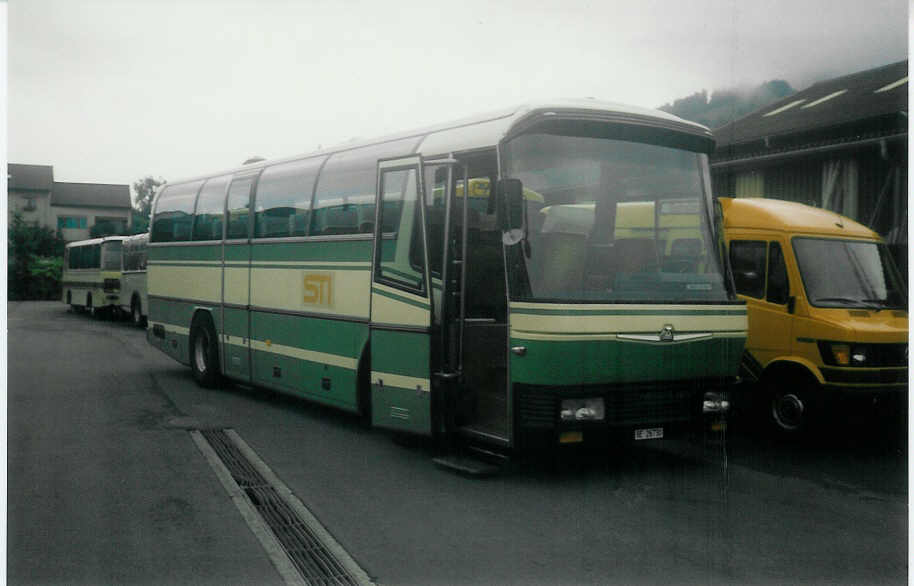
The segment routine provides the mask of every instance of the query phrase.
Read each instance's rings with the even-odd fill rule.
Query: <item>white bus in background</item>
[[[119,307],[121,291],[122,242],[126,238],[122,236],[111,236],[69,243],[66,245],[62,278],[62,301],[79,311],[86,311],[91,314],[103,313],[107,314]]]
[[[123,239],[122,246],[122,271],[120,295],[120,309],[128,314],[135,325],[140,326],[145,326],[148,310],[147,283],[146,275],[148,232]]]

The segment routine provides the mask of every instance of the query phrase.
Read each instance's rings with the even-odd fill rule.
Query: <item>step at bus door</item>
[[[420,157],[413,156],[392,160],[381,161],[378,165],[374,254],[372,266],[370,340],[372,423],[377,426],[426,435],[432,432],[431,411],[430,349],[431,306],[425,231],[425,215],[423,207],[422,162]]]

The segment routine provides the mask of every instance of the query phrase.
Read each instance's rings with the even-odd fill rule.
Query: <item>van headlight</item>
[[[562,421],[602,421],[605,416],[605,410],[603,398],[587,398],[585,399],[566,399],[561,401],[560,417]]]
[[[872,347],[866,344],[856,344],[852,345],[848,343],[838,342],[820,341],[818,344],[823,361],[828,365],[835,366],[856,366],[860,367],[865,366],[869,366],[873,360],[872,353]]]
[[[727,393],[715,392],[707,392],[704,394],[702,411],[706,414],[711,413],[725,413],[729,411],[730,407],[729,399]]]

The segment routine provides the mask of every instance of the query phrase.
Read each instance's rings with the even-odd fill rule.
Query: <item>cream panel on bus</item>
[[[255,307],[350,316],[367,319],[369,315],[370,270],[313,270],[297,268],[253,268],[252,273],[252,290],[251,305]]]
[[[219,303],[221,295],[221,267],[215,266],[180,266],[156,265],[149,263],[147,270],[149,289],[149,295],[195,300]]]
[[[541,315],[513,312],[510,319],[512,335],[520,335],[524,333],[561,334],[589,334],[614,333],[656,332],[668,325],[673,325],[678,332],[745,332],[747,328],[747,316],[741,312],[723,312],[717,315],[702,315],[699,311],[684,309],[681,314],[665,311],[650,316],[650,311],[641,311],[631,308],[631,314],[611,315]],[[701,309],[713,311],[714,307],[704,307]]]
[[[224,302],[228,304],[244,305],[248,304],[249,273],[250,269],[246,266],[239,267],[225,266],[225,279]]]
[[[374,292],[372,299],[371,315],[372,322],[405,326],[428,327],[430,320],[430,311],[427,299],[392,288],[376,282],[373,286]]]

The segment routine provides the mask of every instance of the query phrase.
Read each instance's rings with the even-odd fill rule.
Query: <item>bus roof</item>
[[[354,141],[311,152],[288,157],[257,161],[247,165],[242,165],[212,173],[181,178],[169,183],[176,184],[221,175],[256,169],[283,162],[328,155],[338,152],[414,137],[419,142],[415,152],[424,156],[442,156],[452,152],[459,152],[494,147],[527,119],[537,115],[580,114],[591,117],[601,115],[621,122],[638,123],[652,122],[663,127],[689,134],[701,136],[713,141],[713,135],[706,127],[659,110],[589,99],[564,99],[558,100],[535,102],[469,117],[451,122],[362,141]]]
[[[831,211],[794,202],[762,198],[737,198],[719,197],[723,211],[725,228],[771,230],[817,234],[833,236],[847,236],[876,239],[880,238],[878,234],[867,227],[851,219]]]
[[[122,241],[128,238],[127,236],[105,236],[107,237],[102,237],[67,243],[64,248],[84,246],[98,244],[109,241]]]

